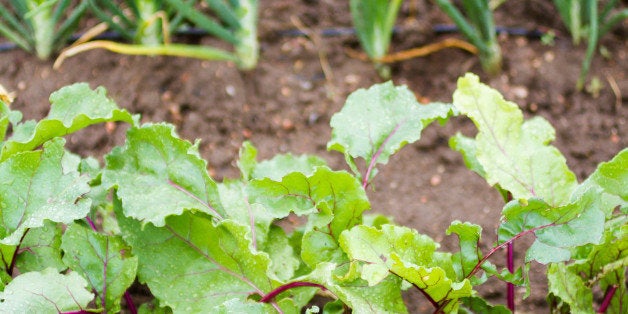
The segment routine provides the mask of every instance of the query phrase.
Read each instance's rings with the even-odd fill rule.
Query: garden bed
[[[48,95],[60,87],[79,81],[89,82],[92,87],[103,86],[120,107],[142,115],[142,121],[165,121],[175,124],[181,137],[191,140],[201,138],[200,153],[208,162],[210,174],[217,180],[239,176],[234,164],[243,141],[249,140],[258,148],[260,160],[280,153],[322,155],[334,169],[345,168],[343,155],[325,150],[331,131],[329,120],[342,106],[349,93],[381,81],[371,64],[351,57],[346,50],[360,50],[356,37],[350,34],[312,38],[291,35],[284,31],[297,29],[291,19],[297,18],[311,31],[352,26],[348,6],[334,1],[275,1],[260,1],[260,62],[255,70],[240,72],[231,64],[170,57],[143,57],[118,55],[103,51],[90,51],[68,59],[58,71],[52,69],[52,62],[39,61],[32,55],[16,50],[0,53],[0,84],[18,95],[11,109],[23,111],[26,119],[41,119],[49,109]],[[497,25],[556,31],[554,45],[544,45],[539,38],[501,34],[500,41],[504,55],[504,72],[496,77],[488,77],[482,74],[476,57],[460,50],[443,50],[431,55],[393,64],[392,79],[396,84],[405,84],[422,101],[451,101],[457,78],[468,72],[479,73],[485,82],[519,105],[527,116],[541,115],[556,128],[556,145],[567,158],[567,163],[581,180],[589,176],[600,162],[609,160],[628,145],[628,119],[626,101],[628,93],[628,26],[625,22],[600,42],[611,58],[595,57],[589,79],[597,77],[603,86],[597,93],[577,92],[575,86],[586,47],[574,47],[549,3],[538,1],[508,1],[495,12]],[[425,130],[420,141],[405,148],[384,166],[369,191],[373,210],[391,216],[400,224],[417,229],[452,249],[458,241],[444,234],[452,220],[469,221],[483,226],[484,247],[488,248],[496,238],[495,233],[503,203],[500,195],[465,167],[460,155],[448,148],[447,140],[458,131],[473,131],[473,123],[460,116],[444,126],[432,125]],[[413,1],[419,4],[417,16],[408,16],[410,10],[406,2],[398,20],[399,29],[392,41],[392,49],[398,51],[438,41],[457,34],[440,35],[433,32],[430,26],[449,21],[430,1]],[[98,125],[70,137],[69,149],[84,156],[102,156],[114,146],[124,143],[124,128]],[[517,299],[522,311],[536,312],[545,307],[544,268],[537,264],[532,267],[533,294],[528,300]],[[505,291],[502,283],[496,281],[481,292],[495,303],[503,303]],[[406,297],[415,313],[431,310],[416,292]],[[186,39],[208,44],[212,39],[204,37]],[[322,65],[328,61],[332,72],[324,73]]]

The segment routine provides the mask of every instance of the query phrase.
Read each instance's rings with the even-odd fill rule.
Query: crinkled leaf
[[[0,292],[0,312],[5,313],[34,313],[43,314],[47,313],[54,314],[81,310],[86,309],[88,304],[93,298],[92,293],[85,288],[89,283],[77,273],[73,272],[66,275],[60,274],[54,269],[50,268],[40,272],[32,272],[21,274],[5,287],[4,291]]]
[[[325,167],[318,167],[312,175],[308,176],[300,172],[293,172],[283,177],[281,183],[268,179],[254,180],[250,182],[248,189],[249,200],[253,203],[261,203],[278,218],[286,217],[291,211],[299,215],[310,214],[307,227],[304,232],[301,256],[307,265],[313,268],[318,263],[324,261],[342,262],[344,254],[338,247],[337,239],[341,232],[362,222],[362,213],[370,208],[365,192],[358,181],[349,173],[341,171],[333,171]]]
[[[76,219],[84,218],[89,211],[91,200],[81,197],[89,191],[88,177],[80,175],[75,167],[69,169],[63,168],[64,158],[66,153],[63,147],[65,142],[62,138],[57,138],[44,144],[43,150],[17,153],[0,164],[0,211],[2,219],[3,238],[0,242],[4,244],[17,245],[25,232],[30,228],[43,227],[45,219],[55,222],[69,223]]]
[[[408,313],[401,297],[401,279],[396,276],[388,276],[377,284],[373,286],[369,285],[366,281],[359,278],[344,279],[340,278],[342,274],[347,272],[347,266],[340,267],[333,263],[328,263],[324,262],[318,264],[315,270],[302,279],[323,285],[356,313]]]
[[[505,242],[519,234],[529,232],[534,233],[536,237],[535,242],[526,254],[526,261],[535,260],[542,263],[557,262],[568,260],[570,256],[569,248],[591,243],[599,243],[603,232],[605,215],[596,205],[597,195],[593,192],[589,192],[573,203],[560,207],[553,207],[541,200],[531,199],[527,202],[513,201],[508,203],[504,208],[503,213],[505,221],[498,227],[499,242]]]
[[[617,290],[611,302],[611,306],[607,312],[616,313],[621,312],[620,308],[622,303],[624,307],[628,299],[626,292],[626,270],[628,266],[628,224],[626,224],[627,217],[623,216],[611,221],[607,223],[604,241],[598,245],[591,245],[581,248],[578,260],[565,268],[565,270],[579,276],[585,283],[588,286],[598,285],[603,292],[609,286],[616,286]]]
[[[406,259],[417,265],[431,265],[433,256],[439,245],[426,235],[421,235],[414,230],[404,227],[400,227],[389,225],[384,225],[379,229],[361,225],[353,228],[342,233],[339,241],[341,246],[351,260],[364,262],[362,274],[362,278],[366,280],[372,285],[376,284],[389,275],[389,271],[391,267],[391,263],[390,259],[393,254],[403,259]]]
[[[201,211],[218,218],[224,217],[217,190],[216,184],[209,176],[206,169],[206,163],[199,155],[197,146],[176,136],[173,126],[164,124],[150,124],[137,128],[131,128],[127,133],[127,143],[122,147],[118,147],[106,156],[106,167],[103,173],[102,184],[107,187],[116,186],[117,194],[124,204],[124,215],[140,220],[144,224],[151,223],[157,226],[164,226],[166,217],[173,215],[179,215],[186,210]]]
[[[453,221],[450,226],[446,231],[447,236],[453,233],[458,236],[460,248],[460,252],[456,253],[453,257],[454,262],[454,268],[456,269],[458,278],[466,278],[473,270],[482,258],[482,254],[478,246],[480,242],[481,234],[482,230],[481,226],[465,222],[465,223],[458,221]]]
[[[549,265],[547,272],[548,282],[548,300],[555,304],[555,308],[571,313],[591,313],[593,310],[593,297],[591,289],[587,287],[580,276],[568,270],[564,263],[555,263]]]
[[[437,266],[431,267],[409,263],[401,259],[395,253],[391,257],[393,261],[391,270],[400,276],[405,280],[411,283],[421,290],[442,307],[443,311],[447,313],[456,311],[459,305],[459,298],[468,297],[472,295],[472,287],[469,279],[464,279],[460,282],[455,282],[449,278],[443,269]]]
[[[369,213],[363,215],[363,225],[379,228],[384,225],[393,225],[394,221],[393,217],[387,216],[377,213]]]
[[[459,133],[458,133],[450,138],[449,143],[450,148],[461,153],[464,162],[466,167],[470,170],[475,172],[482,177],[485,178],[486,174],[482,164],[478,161],[477,156],[477,151],[476,146],[475,139],[465,136]]]
[[[601,163],[593,174],[591,175],[590,180],[592,180],[602,187],[605,192],[610,194],[620,196],[624,203],[621,206],[628,206],[628,148],[625,148],[610,161]]]
[[[250,141],[244,141],[239,151],[239,157],[237,163],[237,165],[241,173],[243,180],[247,181],[251,179],[253,171],[257,165],[256,156],[257,158],[257,150]]]
[[[341,246],[351,260],[360,263],[362,268],[360,277],[368,282],[371,286],[379,283],[391,275],[394,274],[411,283],[430,297],[447,311],[451,311],[457,308],[457,298],[471,296],[471,284],[466,278],[460,282],[454,282],[455,276],[450,255],[446,257],[441,253],[437,253],[438,244],[427,236],[419,234],[414,230],[408,228],[388,225],[383,225],[380,229],[364,226],[358,226],[342,233],[340,241]]]
[[[492,185],[498,184],[504,189],[512,193],[515,199],[537,197],[554,206],[566,205],[577,184],[576,176],[568,169],[565,159],[557,149],[549,144],[554,138],[554,131],[547,121],[539,117],[524,122],[522,113],[516,104],[505,100],[499,92],[479,82],[479,78],[471,73],[458,80],[458,88],[454,94],[454,104],[459,111],[472,119],[479,131],[475,139],[476,149],[476,157],[485,172],[485,179]]]
[[[479,314],[508,314],[512,312],[502,305],[495,306],[488,303],[484,298],[474,296],[470,297],[462,298],[461,300],[463,304],[459,310],[459,313],[472,314],[476,313]]]
[[[361,89],[354,92],[349,96],[342,110],[333,116],[330,123],[332,128],[332,138],[328,145],[328,150],[336,150],[344,154],[348,162],[352,164],[352,160],[361,156],[373,169],[376,164],[386,164],[390,156],[407,144],[417,141],[423,128],[436,119],[446,119],[453,114],[451,105],[437,103],[426,105],[420,105],[417,101],[415,95],[404,86],[394,86],[391,81],[386,83],[377,84],[367,89]],[[370,181],[374,175],[373,171],[366,180]]]
[[[293,277],[300,264],[300,262],[295,255],[292,247],[289,242],[289,239],[281,227],[274,226],[270,229],[268,241],[263,249],[264,252],[268,253],[271,260],[271,266],[270,271],[273,275],[273,277],[281,281],[287,282],[289,280]]]
[[[73,270],[88,279],[91,290],[97,293],[97,304],[107,311],[120,312],[120,301],[123,294],[135,279],[138,262],[138,258],[131,255],[131,248],[119,237],[100,234],[76,223],[69,225],[64,234],[63,233],[61,248],[64,252],[63,261]]]
[[[172,310],[168,307],[160,307],[159,304],[158,300],[154,299],[147,303],[143,303],[138,309],[138,314],[172,314]]]
[[[281,154],[283,155],[278,155],[269,160],[262,161],[258,163],[253,172],[252,177],[257,179],[268,178],[275,181],[279,181],[286,175],[293,172],[299,172],[309,176],[313,173],[316,167],[321,166],[326,166],[326,161],[317,156],[305,155],[295,156],[291,154]]]
[[[323,309],[323,313],[328,314],[344,314],[345,312],[345,308],[343,302],[340,300],[337,300],[326,303]]]
[[[579,247],[574,257],[576,261],[568,265],[561,263],[551,265],[548,271],[548,281],[550,289],[548,299],[556,304],[556,308],[575,313],[580,312],[592,312],[592,290],[598,290],[605,291],[610,285],[618,287],[607,310],[608,313],[622,313],[622,309],[628,301],[628,295],[626,295],[626,267],[628,267],[628,228],[625,217],[608,223],[602,244]]]
[[[228,300],[221,304],[213,307],[209,313],[224,314],[254,313],[272,313],[268,305],[263,303],[253,301],[249,301],[238,298],[233,298],[235,299]]]
[[[17,245],[8,245],[0,244],[0,256],[1,260],[0,265],[0,286],[4,286],[3,284],[10,282],[13,278],[8,274],[13,272],[9,268],[13,262],[13,258],[15,258],[15,253],[17,249]]]
[[[3,146],[0,155],[2,161],[19,152],[32,150],[53,138],[75,132],[90,125],[111,121],[123,121],[134,125],[134,117],[125,110],[121,110],[111,99],[107,98],[105,89],[101,87],[95,90],[90,89],[87,83],[79,83],[62,88],[50,95],[51,108],[48,116],[37,123],[27,122],[15,128],[13,136]]]
[[[267,254],[253,251],[250,229],[229,219],[223,220],[215,226],[210,217],[200,212],[194,213],[187,211],[181,215],[167,217],[163,227],[157,227],[151,224],[141,226],[140,222],[123,216],[119,208],[119,202],[116,198],[116,211],[125,240],[133,247],[133,253],[139,257],[138,275],[141,282],[146,283],[154,296],[159,299],[161,305],[171,307],[174,313],[199,313],[235,298],[245,300],[252,294],[265,295],[280,284],[269,276],[270,259]],[[265,308],[272,309],[270,304]]]
[[[46,220],[43,227],[30,229],[20,244],[20,254],[17,256],[16,265],[20,272],[23,273],[34,271],[40,271],[49,268],[53,268],[60,272],[64,270],[68,267],[63,263],[61,249],[60,250],[62,230],[60,225]]]
[[[226,214],[225,218],[234,220],[243,225],[247,225],[251,227],[254,235],[254,247],[262,247],[266,244],[271,223],[275,218],[267,208],[259,204],[253,204],[249,203],[246,193],[246,183],[239,181],[232,181],[226,180],[222,183],[217,184],[218,192],[220,196],[220,201]]]

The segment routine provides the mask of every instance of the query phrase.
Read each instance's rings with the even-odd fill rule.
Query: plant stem
[[[15,265],[20,246],[22,243],[27,234],[30,230],[30,228],[28,228],[24,233],[20,239],[20,240],[14,251],[10,265],[7,270],[6,270],[9,276],[12,276],[13,274],[13,270],[15,267]]]
[[[130,294],[127,289],[124,294],[124,300],[125,298],[127,308],[131,314],[137,314],[138,312],[138,311],[132,299]]]
[[[86,216],[85,218],[89,225],[93,231],[97,231],[97,229],[93,221],[90,217]]]
[[[514,273],[514,241],[507,244],[507,266],[508,270],[511,274]],[[514,284],[507,282],[507,306],[510,311],[514,313],[515,312],[514,291]]]
[[[507,266],[508,270],[511,274],[514,273],[514,239],[512,242],[508,243],[507,248]],[[515,312],[514,291],[514,284],[507,282],[507,306],[509,310],[513,313]],[[513,198],[512,194],[509,191],[506,195],[505,200],[507,202],[511,201]]]
[[[327,290],[324,285],[309,282],[305,282],[297,281],[299,282],[294,282],[283,285],[275,289],[264,296],[260,300],[260,302],[267,303],[272,302],[275,297],[281,293],[290,289],[300,287],[317,287],[323,290]]]
[[[597,313],[606,313],[606,312],[617,289],[617,285],[612,285],[607,287],[603,301],[599,308],[598,307]]]

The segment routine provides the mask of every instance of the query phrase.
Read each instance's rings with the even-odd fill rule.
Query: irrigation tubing
[[[496,33],[501,34],[506,34],[514,36],[521,36],[535,39],[539,39],[547,33],[537,29],[529,29],[518,27],[506,27],[496,26]],[[336,27],[332,28],[326,28],[319,31],[319,35],[326,37],[331,37],[355,35],[356,33],[355,29],[350,27]],[[445,34],[458,33],[459,31],[455,25],[441,24],[437,24],[432,27],[432,31],[436,34]],[[200,37],[208,35],[206,31],[196,28],[188,28],[176,32],[176,36],[193,36]],[[118,33],[114,32],[106,32],[92,38],[96,40],[107,40],[120,41],[124,38]],[[277,32],[280,37],[297,37],[306,36],[305,32],[297,29],[290,29]],[[10,51],[19,47],[11,42],[0,42],[0,52]],[[393,28],[393,34],[401,34],[410,30],[398,27]],[[79,39],[84,34],[76,34],[70,37],[69,42],[72,43]]]

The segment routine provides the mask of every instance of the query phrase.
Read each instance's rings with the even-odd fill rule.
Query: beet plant
[[[333,170],[318,156],[284,154],[258,162],[255,146],[245,141],[236,162],[242,176],[217,182],[208,175],[206,162],[199,156],[198,145],[179,138],[173,126],[165,123],[140,124],[138,118],[117,107],[100,88],[92,91],[85,83],[66,87],[51,95],[52,110],[44,120],[21,122],[21,114],[2,103],[0,130],[3,138],[0,151],[1,262],[0,312],[77,313],[120,311],[125,292],[135,280],[147,286],[154,300],[140,306],[139,312],[210,313],[283,313],[318,312],[310,303],[316,293],[328,301],[323,307],[325,313],[404,313],[408,311],[402,297],[403,290],[417,289],[424,297],[410,302],[431,304],[434,312],[509,312],[508,307],[491,305],[474,290],[493,276],[506,282],[531,289],[527,279],[530,262],[548,264],[549,304],[554,311],[621,313],[626,310],[628,148],[601,166],[586,180],[579,184],[558,150],[549,144],[555,134],[548,122],[538,117],[525,121],[519,108],[470,74],[460,79],[452,103],[418,104],[412,92],[389,82],[354,92],[331,121],[332,137],[327,147],[343,154],[351,171]],[[487,253],[480,250],[481,226],[456,220],[443,232],[458,237],[461,250],[452,252],[439,251],[439,242],[408,227],[399,226],[384,216],[366,213],[372,208],[365,192],[378,172],[401,147],[419,140],[423,128],[436,121],[443,123],[456,114],[470,117],[479,129],[476,137],[454,136],[449,144],[463,155],[466,164],[502,192],[506,199],[495,243]],[[125,143],[104,156],[104,167],[94,157],[82,158],[65,150],[63,136],[93,124],[116,121],[129,124]],[[525,261],[519,269],[497,269],[494,254],[525,236],[535,236],[534,244],[525,250]],[[280,221],[297,215],[303,223],[288,227]],[[127,292],[125,306],[132,312],[138,312]],[[593,291],[607,291],[601,301],[594,297]]]

